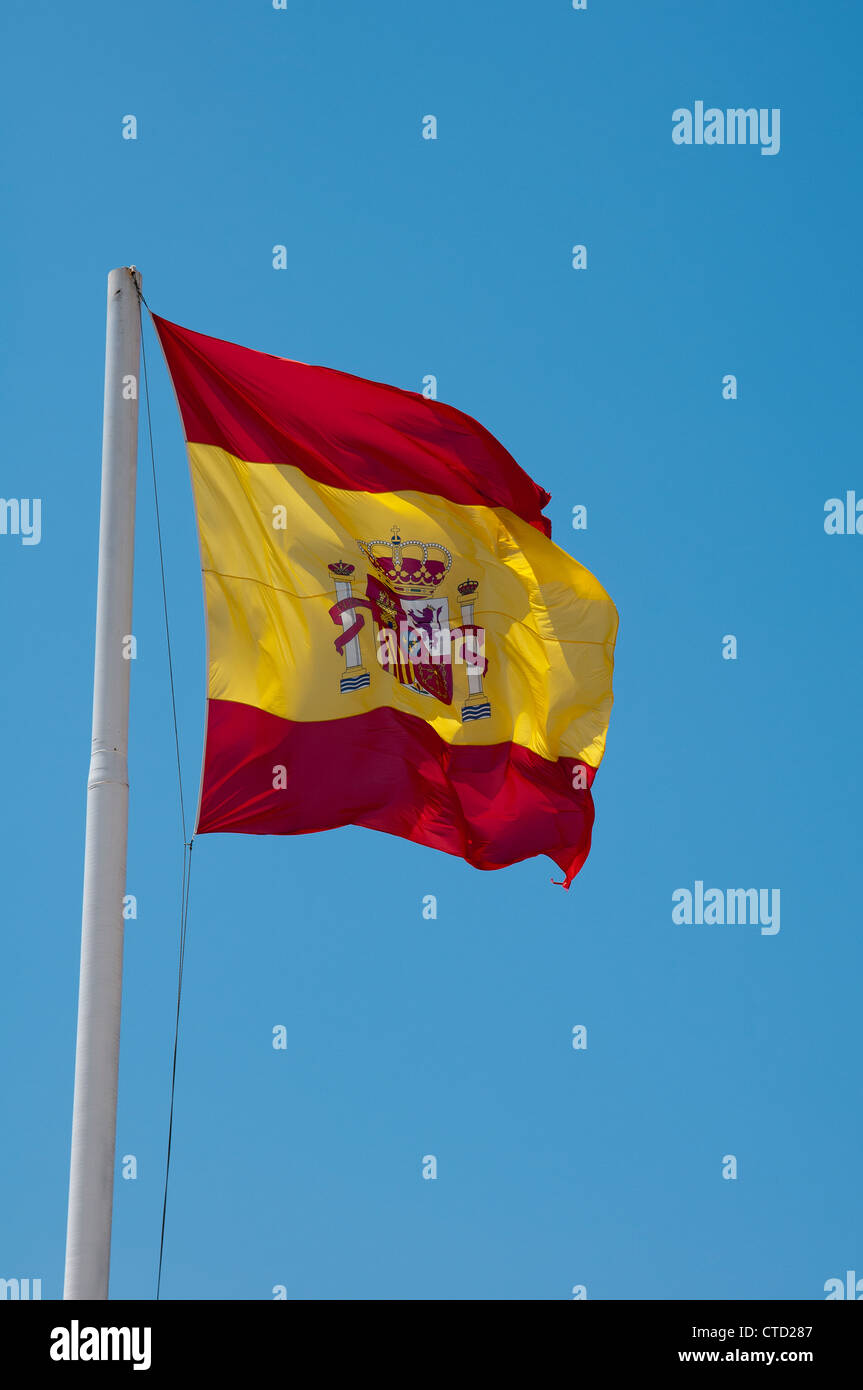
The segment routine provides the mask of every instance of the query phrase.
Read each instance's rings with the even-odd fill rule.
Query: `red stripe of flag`
[[[506,508],[548,536],[552,525],[541,513],[551,496],[524,472],[504,447],[476,420],[450,406],[415,393],[329,369],[271,356],[183,328],[153,315],[176,391],[188,443],[216,446],[246,461],[297,466],[310,479],[342,489],[374,492],[421,491],[460,504]]]
[[[299,834],[354,824],[383,831],[460,856],[478,869],[496,869],[544,853],[562,869],[567,888],[589,853],[594,810],[590,787],[596,770],[567,756],[553,763],[512,742],[485,746],[447,743],[423,719],[384,707],[345,719],[297,723],[241,703],[210,699],[198,833]],[[573,773],[584,767],[586,787],[573,789]]]

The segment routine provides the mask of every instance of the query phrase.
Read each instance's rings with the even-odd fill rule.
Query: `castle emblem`
[[[354,565],[340,560],[327,565],[335,585],[336,602],[329,610],[332,621],[343,629],[333,642],[338,653],[344,653],[345,667],[340,679],[340,691],[346,695],[371,685],[370,667],[364,665],[360,635],[366,625],[362,610],[369,610],[374,622],[377,666],[408,689],[446,705],[454,703],[454,670],[456,686],[463,684],[462,667],[466,668],[467,688],[460,711],[463,722],[490,717],[491,707],[482,687],[488,664],[484,655],[484,629],[475,625],[474,612],[478,581],[469,578],[458,585],[461,623],[451,625],[450,600],[441,587],[452,569],[453,554],[441,543],[403,539],[395,526],[389,541],[358,539],[357,545],[369,564],[364,598],[353,594]]]

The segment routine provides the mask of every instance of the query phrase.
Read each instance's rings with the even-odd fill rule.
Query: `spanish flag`
[[[478,869],[496,869],[544,853],[561,868],[567,888],[588,855],[594,814],[591,785],[604,750],[611,705],[616,609],[593,575],[552,542],[543,508],[550,498],[479,423],[446,403],[330,369],[272,356],[200,334],[153,316],[181,410],[190,462],[200,539],[208,639],[208,714],[197,833],[301,834],[351,824],[387,832],[461,857]]]

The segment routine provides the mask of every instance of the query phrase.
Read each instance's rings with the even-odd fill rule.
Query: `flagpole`
[[[88,777],[81,952],[64,1294],[64,1300],[108,1299],[122,984],[123,932],[122,906],[125,889],[128,795],[127,758],[134,532],[140,337],[139,274],[132,266],[111,270],[108,281],[100,520],[91,762]]]

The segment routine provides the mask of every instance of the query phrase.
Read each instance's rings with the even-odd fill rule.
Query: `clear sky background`
[[[858,427],[860,361],[859,6],[794,0],[593,0],[579,13],[565,0],[367,0],[141,3],[36,3],[4,17],[3,444],[0,496],[42,498],[42,543],[0,535],[3,635],[0,1277],[42,1277],[45,1298],[62,1293],[92,679],[107,271],[135,262],[154,311],[201,332],[416,390],[435,373],[440,397],[480,419],[550,493],[554,538],[598,576],[621,612],[615,700],[606,758],[597,777],[594,851],[568,894],[549,859],[485,874],[443,854],[358,828],[296,838],[205,836],[195,846],[162,1296],[267,1300],[281,1283],[291,1298],[566,1299],[583,1283],[590,1299],[823,1298],[825,1280],[863,1266],[860,1226],[861,536],[825,535],[824,501],[863,486]],[[131,715],[129,885],[139,916],[127,925],[111,1294],[147,1300],[155,1294],[175,1007],[182,847],[149,456],[141,434]],[[180,423],[151,325],[145,323],[187,801],[196,801],[206,691],[198,545]],[[694,104],[781,108],[781,149],[675,146],[671,111]],[[781,931],[673,924],[671,894],[699,878],[708,886],[780,889]],[[588,246],[587,270],[570,268],[574,243]],[[588,530],[571,529],[573,505],[588,506]],[[724,374],[737,374],[739,399],[722,400]],[[438,920],[422,920],[422,896],[437,895]],[[137,1156],[137,1180],[119,1178],[124,1154]],[[438,117],[438,140],[420,138],[424,115]],[[137,116],[138,140],[120,138],[124,115]],[[722,660],[724,635],[738,637],[738,660]],[[438,1157],[438,1180],[422,1180],[425,1154]],[[287,246],[288,269],[272,269],[273,245]],[[570,1046],[576,1024],[588,1028],[587,1050]],[[276,1024],[287,1027],[287,1050],[271,1047]]]

